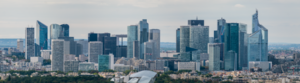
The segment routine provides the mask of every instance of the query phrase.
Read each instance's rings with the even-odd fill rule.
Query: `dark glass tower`
[[[59,25],[62,27],[63,33],[65,37],[69,37],[69,25],[67,24],[61,24],[63,25]]]
[[[176,31],[176,52],[180,52],[180,29],[179,27]]]
[[[39,21],[37,21],[37,25],[36,29],[37,27],[36,32],[37,32],[36,35],[36,41],[37,45],[39,45],[41,50],[45,50],[48,49],[48,39],[47,41],[48,37],[48,30],[47,26]]]
[[[204,26],[204,20],[198,20],[198,18],[195,20],[188,20],[188,25],[194,26],[198,26],[199,25]]]
[[[98,35],[99,34],[95,33],[92,32],[88,34],[88,42],[93,41],[97,41]]]
[[[114,56],[115,58],[116,56],[117,45],[116,47],[117,43],[117,38],[115,37],[104,37],[103,40],[104,40],[103,49],[104,49],[103,54],[105,55],[109,55],[107,54],[112,53]]]

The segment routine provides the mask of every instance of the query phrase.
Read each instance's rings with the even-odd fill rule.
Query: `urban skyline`
[[[146,18],[150,24],[149,29],[156,28],[161,29],[162,37],[162,42],[174,42],[176,37],[170,36],[176,34],[167,30],[174,28],[179,28],[178,26],[186,24],[186,20],[193,19],[197,17],[202,19],[206,21],[206,25],[211,27],[210,32],[211,32],[217,28],[216,20],[222,17],[228,21],[226,22],[239,22],[243,23],[248,24],[248,27],[251,27],[251,19],[253,19],[248,16],[251,16],[253,10],[257,9],[261,12],[260,17],[260,22],[263,22],[265,27],[272,27],[273,32],[269,33],[269,41],[272,43],[280,42],[291,43],[297,43],[298,37],[286,34],[276,34],[279,33],[297,33],[294,31],[298,31],[296,20],[298,12],[290,10],[294,9],[295,3],[300,3],[297,1],[287,0],[283,1],[279,0],[271,1],[258,1],[254,0],[248,1],[242,1],[244,2],[234,0],[230,1],[215,1],[215,3],[208,1],[180,1],[180,0],[172,2],[173,1],[162,1],[163,4],[156,5],[152,7],[137,7],[135,1],[129,2],[125,4],[119,5],[114,4],[109,1],[105,1],[103,2],[109,4],[112,6],[95,5],[91,5],[85,2],[81,3],[78,1],[67,1],[61,2],[57,1],[45,2],[35,2],[30,0],[29,2],[22,1],[19,3],[14,3],[10,1],[3,1],[1,7],[10,8],[11,6],[11,9],[4,10],[6,13],[0,16],[2,18],[0,24],[0,28],[5,29],[7,32],[0,33],[0,38],[24,38],[23,31],[16,31],[16,33],[6,33],[12,31],[16,29],[22,29],[26,26],[35,26],[34,20],[40,20],[48,26],[54,23],[69,23],[71,30],[70,36],[80,39],[88,37],[85,34],[92,31],[97,32],[111,32],[112,34],[117,33],[125,33],[126,27],[131,24],[138,20]],[[107,12],[115,14],[109,15],[106,13],[99,14],[103,9],[103,13],[110,10],[102,8],[106,7],[112,7],[111,10],[128,10],[128,13],[124,13],[124,11]],[[208,6],[204,8],[213,8],[211,9],[205,9],[199,5],[200,6],[186,6],[186,4],[191,3],[196,3],[198,2],[205,5],[202,6]],[[45,16],[46,12],[49,15],[52,10],[63,11],[70,10],[70,12],[63,13],[50,15]],[[80,8],[77,10],[84,10],[87,13],[81,14],[68,7],[72,7],[77,6]],[[188,7],[183,9],[176,7],[179,10],[172,10],[166,11],[172,6],[177,5],[180,7]],[[213,5],[210,6],[205,4],[213,4],[221,6],[227,9],[214,9]],[[28,10],[30,14],[18,14],[19,9]],[[23,5],[30,4],[33,6],[21,8],[17,5]],[[279,28],[287,26],[288,30],[282,32]],[[91,11],[96,9],[94,8],[99,8],[99,11]],[[34,6],[38,6],[41,8],[31,8]],[[284,8],[275,6],[280,5],[284,6]],[[185,12],[191,12],[189,13],[179,13],[180,11]],[[10,5],[6,5],[3,3],[11,3]],[[252,30],[248,28],[248,34]],[[214,33],[210,33],[210,37],[212,37]],[[39,12],[37,11],[45,11],[45,13]],[[17,17],[16,21],[12,19]],[[95,4],[99,4],[99,2],[95,2]],[[63,7],[59,10],[58,7]],[[31,17],[33,18],[27,18],[26,16]],[[15,11],[8,11],[10,10],[17,10]],[[112,25],[116,23],[119,25]],[[117,2],[120,3],[126,3],[124,2]],[[143,1],[142,4],[146,4]],[[261,3],[259,4],[253,4],[255,3]],[[271,4],[277,4],[275,5],[269,5]],[[90,17],[94,15],[94,18]],[[47,11],[44,9],[49,9]],[[137,10],[136,12],[132,10]],[[195,8],[197,9],[195,12]],[[188,9],[190,10],[183,10]],[[107,18],[110,17],[111,19]],[[86,28],[83,30],[81,29]]]

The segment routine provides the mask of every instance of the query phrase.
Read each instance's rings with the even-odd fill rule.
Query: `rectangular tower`
[[[209,57],[209,70],[212,71],[219,71],[220,69],[220,52],[221,52],[220,48],[222,44],[216,43],[213,43],[209,44],[209,52],[210,50]]]
[[[127,27],[127,58],[131,58],[136,57],[132,54],[134,54],[134,41],[138,41],[138,26],[136,25],[131,25]]]
[[[63,66],[64,56],[64,43],[65,41],[61,39],[53,39],[52,42],[51,49],[52,47],[51,51],[52,55],[51,59],[52,57],[51,61],[52,59],[51,64],[51,71],[63,71],[63,68],[64,64]]]
[[[160,30],[158,29],[150,29],[149,40],[153,41],[154,43],[154,50],[155,50],[153,55],[153,59],[161,58],[160,57]]]
[[[39,45],[41,50],[45,50],[48,49],[48,30],[47,26],[39,21],[37,21],[36,34],[36,41],[37,45]]]
[[[29,58],[35,56],[35,50],[34,35],[34,28],[32,27],[28,27],[27,29],[26,27],[25,36],[25,45],[26,43],[25,48],[26,48],[25,51],[25,59],[31,59]]]
[[[138,27],[138,40],[140,43],[140,55],[144,55],[144,42],[147,42],[149,38],[148,39],[149,29],[149,24],[147,23],[147,19],[143,19],[143,20],[139,22]],[[140,56],[140,59],[144,59],[144,56]]]
[[[103,53],[103,43],[99,41],[91,41],[90,43],[89,41],[88,50],[88,61],[91,62],[98,63],[98,55],[102,55]]]

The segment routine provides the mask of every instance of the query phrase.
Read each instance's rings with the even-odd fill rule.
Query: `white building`
[[[26,47],[25,54],[25,59],[30,59],[30,57],[35,56],[35,46],[34,39],[35,41],[34,34],[34,28],[32,27],[28,27],[27,29],[26,27],[25,38],[25,49]]]
[[[69,54],[65,55],[64,56],[64,61],[75,61],[75,55]]]
[[[51,51],[52,50],[41,50],[41,57],[43,57],[43,59],[50,59]]]
[[[52,55],[51,59],[52,57],[51,62],[51,70],[54,71],[63,71],[63,68],[64,64],[63,66],[64,54],[64,42],[66,41],[59,39],[53,39],[51,45],[52,43],[51,48],[52,48],[51,51]]]
[[[43,63],[43,58],[41,57],[30,57],[30,62],[39,62]]]
[[[263,72],[264,71],[267,71],[271,69],[272,67],[272,62],[264,61],[250,61],[249,64],[249,69],[255,67],[261,68]]]
[[[98,63],[98,55],[102,55],[103,53],[103,43],[99,41],[91,41],[90,43],[89,41],[88,48],[88,62],[91,62]]]

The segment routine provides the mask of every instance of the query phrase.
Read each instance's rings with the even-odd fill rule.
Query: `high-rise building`
[[[155,55],[154,57],[155,54],[154,53],[156,52],[155,48],[156,50],[155,46],[155,42],[151,40],[149,41],[144,43],[144,48],[145,46],[144,50],[145,54],[144,52],[144,60],[151,60],[155,59]]]
[[[26,27],[25,36],[25,45],[26,43],[25,48],[26,48],[25,51],[26,49],[25,54],[25,59],[31,59],[29,58],[35,56],[35,46],[34,39],[35,41],[34,36],[34,28],[32,27],[28,27],[27,29]]]
[[[33,56],[40,56],[40,50],[41,50],[40,46],[36,43],[35,44],[35,55]]]
[[[117,38],[115,37],[104,37],[103,40],[104,44],[103,42],[103,50],[104,48],[103,54],[107,54],[111,53],[115,55],[116,55],[117,45],[116,47],[117,43]]]
[[[224,63],[225,67],[225,70],[232,71],[238,70],[237,69],[237,53],[235,51],[231,50],[226,53],[226,57],[224,58],[225,64]]]
[[[189,43],[189,47],[196,49],[197,49],[197,51],[193,51],[192,53],[192,57],[191,57],[193,61],[199,60],[197,59],[198,55],[199,57],[201,53],[207,53],[207,49],[209,48],[207,48],[209,41],[209,27],[207,26],[190,26],[190,32],[189,30],[190,34]]]
[[[99,41],[90,41],[88,47],[88,61],[91,62],[98,63],[98,55],[102,55],[103,53],[103,43]]]
[[[220,48],[222,44],[216,43],[210,43],[209,46],[209,52],[210,50],[209,55],[209,70],[212,71],[219,71],[220,69],[220,55],[221,49]]]
[[[190,59],[191,57],[189,52],[186,52],[186,48],[189,47],[189,43],[190,39],[189,40],[190,36],[190,26],[181,26],[180,31],[180,55],[179,59],[183,61],[190,61]]]
[[[76,42],[75,43],[75,53],[76,57],[79,57],[79,55],[83,54],[83,45]]]
[[[47,60],[50,59],[51,50],[41,50],[41,57],[44,57],[42,58]]]
[[[214,37],[213,41],[217,43],[219,42],[219,38],[218,37],[219,35],[217,30],[214,30],[214,35],[213,39]]]
[[[133,48],[135,47],[133,47],[134,45],[134,41],[137,41],[138,39],[138,26],[136,25],[131,25],[127,27],[127,58],[133,58],[134,56],[133,57],[134,52],[133,54],[134,50]]]
[[[218,20],[218,39],[219,43],[224,43],[225,42],[224,39],[224,34],[226,22],[226,20],[222,18]]]
[[[176,31],[176,52],[180,52],[180,29],[179,27]]]
[[[51,59],[52,57],[51,62],[51,71],[63,71],[63,68],[64,64],[63,66],[64,58],[64,43],[65,41],[61,39],[53,39],[52,42],[51,49],[52,47],[51,51],[52,55]]]
[[[147,42],[149,38],[148,39],[149,29],[149,24],[147,23],[147,19],[141,19],[143,20],[139,22],[138,27],[138,40],[140,43],[140,56],[141,54],[140,59],[144,59],[144,56],[141,55],[144,55],[144,42]]]
[[[24,51],[23,46],[23,39],[18,39],[17,42],[17,49],[21,52],[23,52]]]
[[[112,60],[114,60],[113,57],[114,59],[114,55],[110,54],[108,55],[99,55],[98,58],[98,62],[99,60],[98,65],[98,71],[101,72],[105,70],[112,69],[113,69],[114,65],[113,67],[114,63],[114,61]]]
[[[228,69],[235,69],[231,66],[230,68],[228,65],[226,66],[226,64],[230,62],[235,60],[232,60],[228,57],[233,57],[233,56],[227,54],[230,54],[226,52],[232,51],[236,53],[237,55],[237,62],[234,63],[237,63],[236,70],[237,69],[240,70],[244,67],[246,67],[248,66],[243,63],[247,63],[247,59],[245,62],[245,58],[247,58],[247,55],[245,51],[246,48],[245,43],[245,36],[247,31],[246,24],[236,23],[227,23],[225,29],[225,41],[224,46],[225,46],[224,50],[225,54],[225,58],[224,62],[225,62],[225,70]],[[230,61],[226,61],[226,60],[230,60]],[[229,67],[227,69],[226,67]]]
[[[155,50],[153,54],[153,59],[161,58],[160,57],[160,30],[158,29],[150,29],[149,39],[153,41],[154,43],[154,50]]]
[[[85,55],[89,54],[88,53],[88,41],[87,41],[83,39],[82,39],[75,42],[82,45],[82,53]]]
[[[110,33],[98,33],[97,41],[100,41],[105,43],[104,40],[105,42],[105,37],[110,37]]]
[[[133,41],[133,57],[134,57],[138,59],[139,59],[140,56],[143,56],[141,55],[140,54],[140,45],[139,41]]]
[[[60,37],[57,39],[61,39],[65,41],[64,44],[65,42],[64,47],[64,54],[66,55],[71,54],[76,55],[76,47],[77,47],[75,42],[74,41],[74,37]]]
[[[258,16],[258,11],[255,11],[257,12],[253,15],[252,22],[252,34],[249,35],[248,46],[248,61],[268,61],[268,31],[265,27],[260,24],[259,25]]]
[[[98,34],[93,32],[92,32],[88,34],[88,42],[93,41],[97,41],[98,37]]]
[[[204,26],[204,20],[198,20],[198,18],[195,19],[197,20],[188,20],[188,25],[193,26],[198,26],[199,25]]]
[[[39,21],[37,21],[36,34],[36,41],[37,45],[41,46],[40,47],[40,50],[44,50],[48,49],[48,30],[47,26]]]
[[[127,54],[126,56],[127,52],[127,46],[117,46],[116,57],[127,57]]]
[[[57,24],[51,24],[50,26],[50,42],[51,40],[54,39],[58,39],[59,37],[63,37],[64,35],[63,30],[61,26]],[[51,45],[51,41],[50,43],[50,47]]]
[[[69,37],[69,25],[67,24],[62,24],[60,25],[62,28],[63,36],[65,37]]]
[[[117,39],[117,46],[124,46],[124,42],[123,39],[126,38],[127,38],[127,34],[114,34],[110,37],[116,37]],[[120,40],[121,38],[121,42]]]

